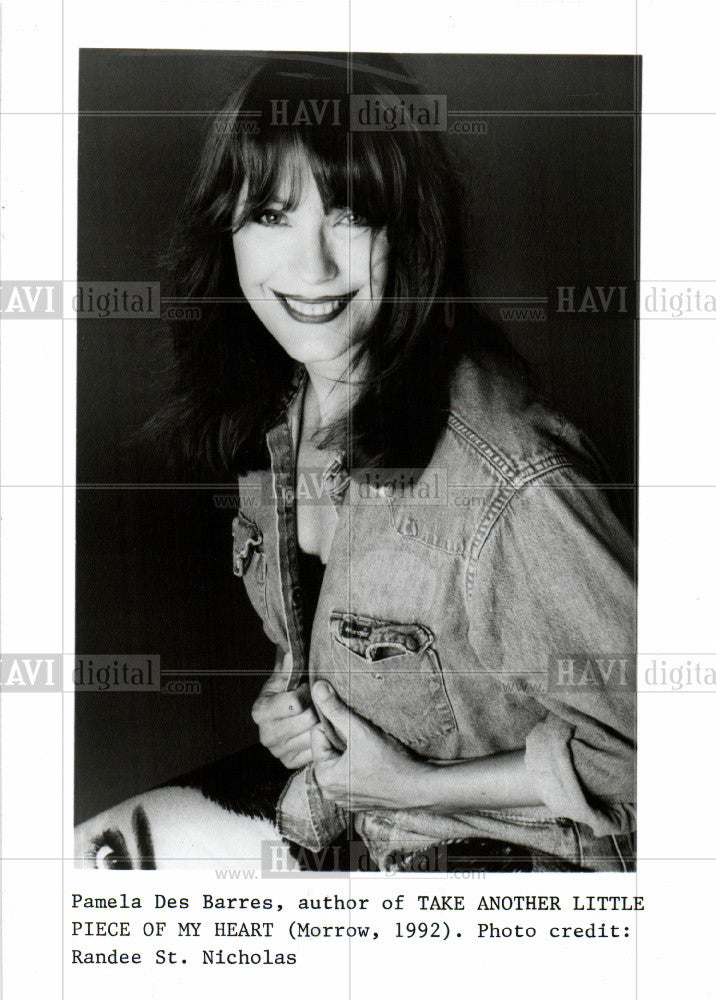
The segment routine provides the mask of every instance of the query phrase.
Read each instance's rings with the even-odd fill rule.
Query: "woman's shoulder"
[[[486,463],[500,478],[509,480],[516,487],[536,476],[565,465],[576,466],[593,478],[604,479],[604,470],[598,454],[586,435],[552,407],[538,391],[532,378],[521,368],[494,356],[486,355],[479,361],[464,357],[456,367],[451,384],[450,409],[446,439],[459,449],[464,459],[471,451],[481,464]]]

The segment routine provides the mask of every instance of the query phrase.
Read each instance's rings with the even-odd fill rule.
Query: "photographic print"
[[[78,268],[75,806],[77,865],[122,869],[241,866],[271,872],[626,872],[635,870],[635,540],[640,61],[632,56],[435,54],[84,49],[80,53]]]

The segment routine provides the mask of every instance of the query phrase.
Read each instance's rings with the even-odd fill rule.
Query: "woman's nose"
[[[297,249],[297,258],[300,278],[308,284],[318,284],[332,280],[338,275],[339,268],[335,253],[330,238],[323,224],[317,224],[308,228],[301,234],[300,245]]]

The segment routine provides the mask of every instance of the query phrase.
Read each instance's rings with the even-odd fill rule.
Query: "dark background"
[[[171,482],[161,459],[133,436],[157,406],[157,376],[162,360],[156,320],[83,320],[78,325],[76,648],[79,654],[160,654],[162,670],[189,670],[203,682],[201,695],[77,693],[75,799],[77,821],[171,777],[236,750],[256,739],[249,710],[274,655],[231,567],[230,513],[215,509],[211,491]],[[427,93],[448,94],[448,112],[481,112],[464,119],[486,121],[486,135],[446,135],[468,191],[465,225],[473,294],[486,297],[548,296],[547,321],[505,323],[511,341],[534,366],[554,404],[590,435],[610,467],[628,526],[633,528],[636,449],[636,333],[632,314],[618,314],[616,300],[607,312],[557,313],[556,286],[575,285],[578,304],[586,286],[632,285],[637,269],[639,61],[631,57],[410,54],[396,57]],[[168,243],[177,210],[213,116],[256,55],[238,52],[83,50],[80,61],[78,279],[84,281],[159,281],[158,260]],[[208,676],[221,669],[241,669],[241,677]],[[484,310],[499,319],[498,305]]]

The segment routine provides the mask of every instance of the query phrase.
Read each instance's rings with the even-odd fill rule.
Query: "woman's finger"
[[[295,755],[311,748],[311,742],[310,731],[306,731],[288,740],[283,745],[281,758],[290,758]]]
[[[335,749],[327,737],[320,724],[316,724],[310,731],[310,736],[313,759],[316,762],[337,759],[340,755],[336,753]]]
[[[285,762],[286,756],[298,750],[302,750],[310,747],[310,726],[295,734],[277,734],[274,727],[262,727],[259,731],[260,742],[275,756]]]
[[[283,761],[284,765],[289,769],[296,770],[304,767],[311,763],[313,759],[310,748],[303,751],[289,761]]]
[[[266,721],[285,718],[294,718],[311,705],[310,692],[308,685],[304,684],[294,691],[274,693],[263,691],[252,707],[252,717],[254,722],[259,725]]]
[[[260,741],[266,745],[275,746],[303,733],[307,733],[318,720],[317,716],[313,709],[309,708],[294,718],[282,719],[262,723],[259,728]]]

